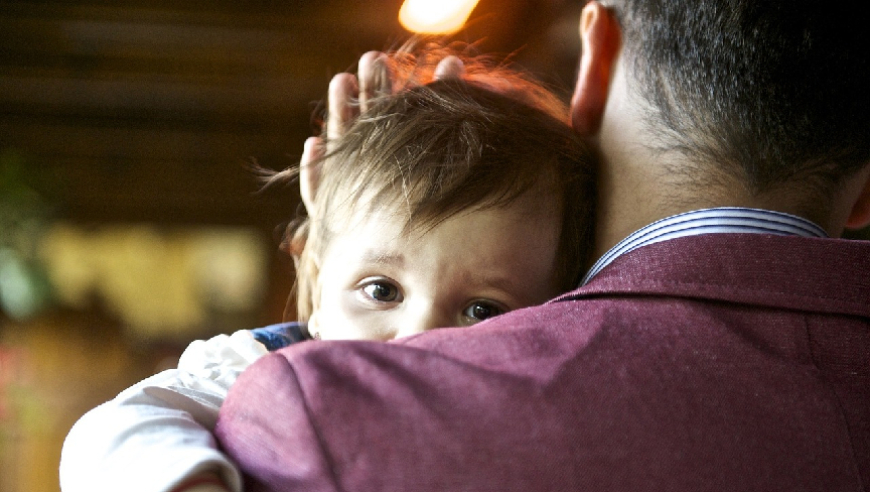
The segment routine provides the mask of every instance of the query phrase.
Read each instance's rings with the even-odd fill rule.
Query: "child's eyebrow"
[[[390,253],[374,250],[368,250],[363,253],[362,258],[364,262],[400,267],[404,265],[404,255],[397,253]]]

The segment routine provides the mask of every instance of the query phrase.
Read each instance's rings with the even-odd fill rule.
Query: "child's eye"
[[[401,294],[396,286],[389,282],[381,280],[373,281],[363,286],[362,291],[370,298],[379,302],[396,302],[401,300]]]
[[[505,313],[507,310],[492,302],[486,301],[476,301],[467,306],[462,315],[472,323],[474,323]]]

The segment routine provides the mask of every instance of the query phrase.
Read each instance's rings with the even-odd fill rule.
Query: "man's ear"
[[[596,134],[600,126],[606,105],[611,77],[621,45],[621,32],[618,21],[613,13],[597,1],[590,1],[583,9],[580,22],[580,33],[582,48],[576,85],[571,104],[571,114],[573,127],[578,134],[587,136]]]
[[[857,200],[854,204],[846,222],[846,227],[850,229],[859,229],[870,225],[870,172],[865,172],[865,182],[862,190]],[[870,170],[870,164],[868,164],[868,170]]]
[[[319,182],[321,161],[322,147],[320,139],[313,137],[309,137],[305,142],[299,169],[300,196],[310,218],[315,212],[315,197]]]

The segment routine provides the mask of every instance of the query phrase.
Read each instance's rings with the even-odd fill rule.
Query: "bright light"
[[[406,29],[413,32],[431,34],[447,34],[459,30],[468,18],[479,0],[406,0],[399,11],[399,20]]]

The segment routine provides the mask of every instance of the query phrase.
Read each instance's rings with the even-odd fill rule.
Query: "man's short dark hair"
[[[851,3],[798,0],[612,0],[608,2],[623,26],[623,42],[628,65],[636,85],[631,88],[649,104],[646,112],[656,151],[678,151],[694,161],[714,163],[726,176],[740,179],[752,193],[763,193],[778,186],[797,183],[829,190],[845,177],[870,163],[870,82],[868,56],[870,41],[869,17]]]

